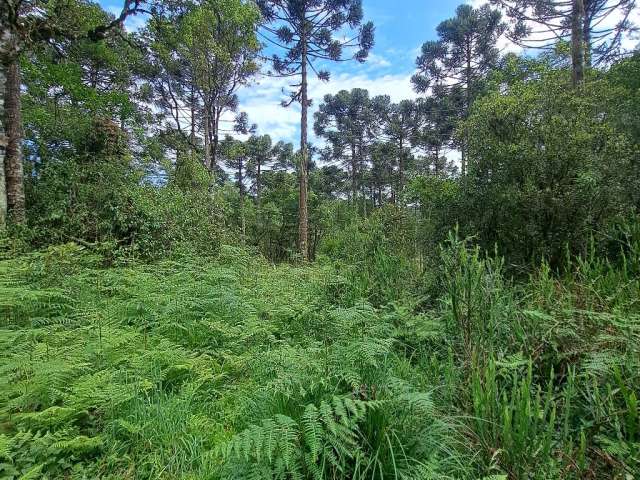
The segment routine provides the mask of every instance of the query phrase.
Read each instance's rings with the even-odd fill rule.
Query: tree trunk
[[[472,54],[470,40],[467,40],[466,57],[466,89],[465,96],[464,117],[465,121],[469,116],[471,101],[472,73],[472,69],[471,65],[472,59]],[[466,133],[463,137],[463,143],[461,153],[461,172],[462,176],[465,176],[467,171],[467,136]]]
[[[204,111],[204,117],[203,121],[205,130],[204,133],[204,165],[207,169],[211,169],[211,160],[210,137],[210,133],[209,108],[205,102]]]
[[[308,213],[307,196],[308,174],[307,170],[308,162],[307,139],[308,133],[308,116],[307,51],[308,46],[306,37],[303,31],[302,40],[301,73],[301,154],[299,172],[299,248],[303,263],[308,261]],[[307,27],[303,25],[303,30]]]
[[[355,142],[352,142],[351,149],[351,184],[352,198],[351,200],[354,207],[357,205],[357,191],[358,187],[357,180],[357,164],[356,147]]]
[[[399,144],[399,157],[398,161],[399,161],[398,165],[399,169],[398,188],[397,186],[398,195],[402,194],[404,182],[404,138],[401,134]]]
[[[211,162],[209,167],[211,172],[213,172],[217,164],[217,157],[219,146],[219,139],[220,117],[222,112],[217,109],[213,118],[213,123],[212,128],[210,134],[212,135],[211,146]]]
[[[592,48],[591,33],[591,13],[586,12],[586,8],[584,12],[583,23],[583,34],[584,62],[585,68],[592,68],[592,57],[591,53]]]
[[[242,235],[244,240],[246,236],[246,224],[244,208],[244,187],[243,166],[243,162],[242,158],[238,158],[238,181],[240,209],[241,225]]]
[[[195,106],[195,88],[192,83],[191,87],[190,106],[190,116],[191,114],[190,123],[190,152],[193,153],[195,149],[196,133],[196,124],[195,117],[196,119]]]
[[[6,146],[7,147],[8,140],[5,134],[4,99],[5,95],[6,75],[6,65],[2,62],[0,62],[0,229],[6,227],[7,205],[5,171]]]
[[[261,162],[259,159],[257,162],[256,184],[256,201],[258,208],[261,206]]]
[[[584,9],[584,0],[572,0],[571,29],[572,27],[571,41],[572,63],[572,78],[574,87],[580,85],[584,79],[584,70],[585,58],[584,51],[583,22],[585,14]]]
[[[5,94],[5,125],[7,140],[5,163],[6,189],[8,218],[12,223],[21,224],[25,222],[25,204],[22,153],[22,128],[21,111],[19,58],[15,57],[7,66]]]

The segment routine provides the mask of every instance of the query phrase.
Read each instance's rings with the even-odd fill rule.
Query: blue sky
[[[363,0],[365,20],[372,20],[376,28],[375,45],[366,64],[353,62],[333,63],[322,67],[331,71],[332,75],[330,82],[321,82],[314,78],[310,79],[309,94],[314,102],[311,115],[326,94],[333,94],[343,89],[367,88],[371,95],[389,95],[393,101],[417,97],[411,86],[410,79],[415,70],[415,60],[424,41],[437,38],[436,27],[442,21],[453,16],[458,5],[465,2],[477,7],[487,0]],[[286,109],[279,105],[291,80],[264,77],[259,77],[239,92],[241,110],[248,112],[251,123],[256,123],[260,134],[269,134],[276,140],[286,140],[298,145],[300,116],[299,105],[295,104]],[[98,0],[102,7],[118,15],[124,0]],[[144,24],[144,17],[134,17],[127,21],[128,29],[136,29]],[[499,48],[519,51],[517,47],[503,38],[499,42]],[[640,7],[635,12],[631,20],[640,25]],[[625,39],[622,44],[628,47],[636,44],[637,40]],[[613,15],[607,19],[614,24],[620,19]],[[226,119],[231,120],[234,114],[229,114]],[[310,128],[313,121],[310,116]]]
[[[327,84],[313,79],[310,84],[310,94],[314,101],[314,110],[325,94],[358,87],[369,89],[372,95],[387,94],[395,101],[416,96],[410,85],[410,78],[414,71],[415,59],[423,41],[436,38],[436,28],[439,22],[452,16],[460,0],[442,0],[435,2],[420,0],[363,0],[365,19],[373,21],[376,27],[375,45],[366,64],[351,62],[327,65],[333,77]],[[287,80],[262,77],[240,92],[240,109],[248,112],[251,121],[258,124],[259,133],[268,133],[275,139],[297,142],[299,133],[299,109],[295,105],[287,109],[282,108],[279,104],[284,97],[282,91],[287,88]],[[122,7],[122,0],[100,0],[100,5],[116,14]],[[128,21],[127,26],[134,29],[144,22],[143,18],[135,18]]]

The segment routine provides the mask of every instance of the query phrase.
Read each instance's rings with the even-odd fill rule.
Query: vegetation
[[[307,67],[327,81],[326,63],[348,58],[364,61],[373,45],[373,24],[364,23],[361,1],[212,1],[126,2],[118,18],[85,0],[9,2],[0,15],[1,92],[0,261],[0,479],[461,479],[478,480],[640,478],[640,54],[621,50],[632,2],[491,2],[493,6],[461,6],[422,48],[413,80],[419,99],[396,102],[358,87],[325,96],[313,114],[317,146],[307,142]],[[290,99],[303,106],[300,148],[260,130],[242,110],[241,88],[267,73],[301,78]],[[536,22],[551,29],[548,19],[562,22],[554,48],[538,56],[503,54],[495,47],[500,38],[527,43]],[[609,11],[625,19],[599,36],[596,28]],[[127,32],[122,23],[136,13],[147,15],[139,32]]]

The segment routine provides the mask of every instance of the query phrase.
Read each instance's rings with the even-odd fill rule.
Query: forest
[[[634,0],[494,0],[463,3],[357,0],[0,0],[0,479],[151,479],[412,480],[640,479],[640,62],[639,7]],[[344,82],[345,72],[372,72],[384,66],[378,42],[394,28],[416,34],[402,23],[404,7],[439,17],[419,30],[407,74],[408,98],[370,82]],[[260,125],[247,94],[264,97],[267,81],[282,86],[280,98],[260,118],[294,116],[294,131]],[[385,5],[391,19],[369,14]]]

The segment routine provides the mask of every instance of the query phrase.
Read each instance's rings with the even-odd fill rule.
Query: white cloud
[[[240,110],[248,112],[251,123],[257,123],[260,133],[270,135],[276,140],[292,141],[296,146],[299,142],[300,120],[300,106],[296,103],[287,108],[281,107],[280,102],[287,97],[287,92],[291,83],[295,83],[295,78],[288,79],[264,77],[258,83],[244,88],[240,93]],[[313,133],[313,115],[326,94],[335,94],[341,90],[350,90],[354,88],[363,88],[368,90],[371,96],[384,95],[389,95],[392,101],[397,102],[404,99],[413,98],[417,96],[413,90],[410,82],[411,74],[389,74],[378,76],[371,75],[369,70],[362,68],[362,72],[336,74],[332,76],[330,82],[323,82],[314,77],[309,79],[309,96],[313,101],[309,114],[309,128],[310,140],[315,140]]]
[[[389,60],[382,56],[374,53],[370,53],[367,59],[366,63],[369,67],[382,68],[390,67],[393,64]]]

